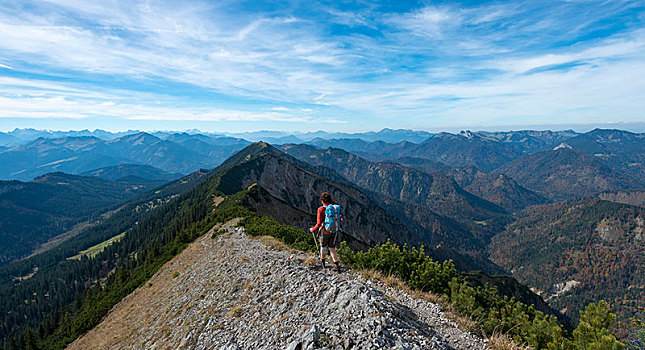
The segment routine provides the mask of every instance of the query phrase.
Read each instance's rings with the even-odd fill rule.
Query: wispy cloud
[[[260,112],[230,109],[221,109],[197,107],[189,107],[167,106],[161,103],[155,103],[154,105],[132,104],[104,100],[86,99],[70,99],[59,96],[55,97],[16,97],[10,98],[0,97],[0,118],[47,118],[82,119],[95,117],[118,116],[124,120],[175,121],[198,121],[219,122],[223,121],[290,122],[311,123],[316,119],[287,109],[283,109]]]
[[[458,14],[444,8],[432,7],[426,7],[416,11],[399,15],[395,15],[389,18],[388,22],[394,25],[417,35],[433,38],[441,38],[443,35],[443,28],[459,26],[462,20]]]
[[[465,7],[455,2],[393,11],[367,4],[323,4],[295,2],[278,9],[262,3],[250,8],[238,2],[84,2],[61,0],[41,2],[23,1],[0,3],[0,118],[78,118],[100,115],[120,120],[257,121],[275,121],[308,125],[326,119],[362,128],[398,127],[398,123],[420,127],[437,123],[474,124],[552,121],[565,114],[579,120],[619,115],[626,121],[640,120],[645,86],[632,77],[645,71],[645,25],[635,2],[553,2],[547,6],[539,2],[505,2]]]

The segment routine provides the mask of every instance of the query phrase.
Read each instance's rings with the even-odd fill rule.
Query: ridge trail
[[[455,323],[445,318],[439,305],[409,295],[403,291],[366,279],[359,273],[346,271],[340,274],[307,265],[310,256],[297,252],[290,261],[291,252],[274,248],[277,244],[270,239],[252,239],[232,222],[216,225],[161,268],[148,282],[118,303],[96,327],[70,345],[68,349],[310,349],[318,348],[335,349],[487,349],[485,342],[474,335],[460,330]],[[226,231],[212,239],[211,234],[219,230]]]

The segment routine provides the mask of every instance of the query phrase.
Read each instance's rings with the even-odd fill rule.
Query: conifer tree
[[[625,345],[616,338],[609,330],[613,325],[616,319],[616,315],[610,311],[609,306],[604,300],[600,300],[597,305],[593,303],[589,304],[584,311],[580,310],[580,318],[578,327],[573,332],[573,344],[575,349],[594,350],[615,350],[624,349]]]

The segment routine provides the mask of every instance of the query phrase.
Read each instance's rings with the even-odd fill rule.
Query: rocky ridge
[[[311,349],[316,348],[353,349],[486,349],[485,342],[474,335],[460,330],[455,323],[445,318],[439,305],[412,296],[399,289],[364,279],[360,273],[345,271],[339,274],[331,270],[322,270],[306,262],[315,261],[310,255],[285,250],[272,238],[251,239],[233,221],[223,225],[217,225],[158,271],[148,283],[125,298],[111,310],[99,325],[70,345],[69,349],[141,349],[174,349],[179,348],[202,349]],[[223,232],[213,239],[211,232]]]

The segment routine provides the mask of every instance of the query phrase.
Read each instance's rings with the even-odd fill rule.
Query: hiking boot
[[[339,262],[335,262],[336,268],[337,268],[337,272],[339,273],[343,272],[341,270],[340,264]]]
[[[326,269],[325,260],[321,259],[321,265],[322,269]]]

